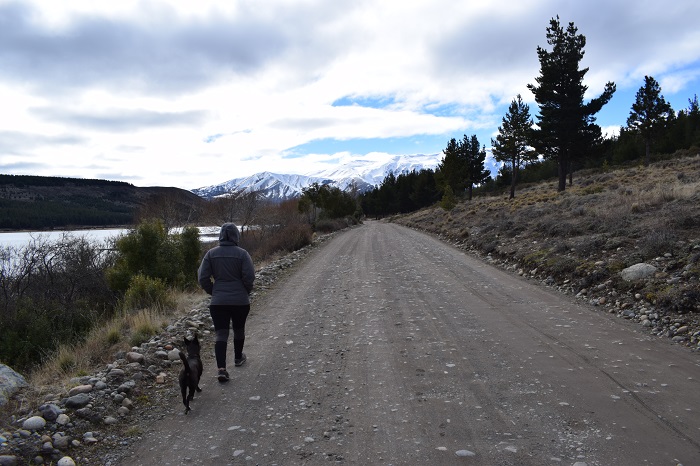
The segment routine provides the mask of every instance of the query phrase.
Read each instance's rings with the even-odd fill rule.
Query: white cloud
[[[264,170],[302,174],[344,157],[356,157],[385,150],[368,146],[365,151],[334,149],[290,158],[291,149],[319,139],[346,141],[383,138],[457,137],[478,132],[480,141],[488,145],[510,101],[520,92],[534,114],[538,113],[526,87],[538,74],[536,46],[546,46],[545,28],[558,13],[563,23],[573,21],[587,40],[583,65],[591,68],[585,79],[592,96],[601,92],[606,81],[616,81],[619,90],[636,91],[646,73],[657,77],[665,93],[693,94],[700,67],[700,34],[696,25],[700,4],[690,0],[661,4],[650,0],[613,2],[495,1],[418,0],[401,2],[284,0],[222,2],[217,0],[95,2],[91,0],[33,1],[0,0],[0,171],[64,176],[111,177],[145,185],[170,185],[193,188]],[[621,107],[616,121],[599,121],[608,128],[623,125],[631,103],[616,99]],[[331,105],[342,98],[377,103],[373,107]]]

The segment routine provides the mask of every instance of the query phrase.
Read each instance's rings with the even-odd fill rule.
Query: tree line
[[[640,160],[649,165],[652,153],[665,154],[700,147],[700,109],[696,95],[688,99],[689,105],[676,114],[662,94],[659,83],[652,76],[645,76],[643,85],[637,92],[626,123],[615,136],[604,137],[595,116],[611,99],[616,90],[615,82],[608,82],[599,96],[585,102],[584,95],[589,88],[582,82],[589,69],[579,67],[587,40],[571,21],[565,28],[557,17],[551,19],[545,35],[550,49],[537,46],[540,74],[529,87],[539,108],[534,120],[520,94],[513,99],[491,144],[494,159],[502,164],[494,180],[484,166],[486,151],[475,136],[449,140],[437,169],[403,174],[389,174],[380,186],[360,196],[360,203],[365,214],[375,216],[409,212],[439,202],[446,209],[452,208],[459,198],[471,199],[475,187],[485,191],[494,191],[510,186],[510,198],[514,198],[517,182],[534,182],[557,177],[559,191],[565,191],[568,177],[569,186],[573,183],[573,172],[578,169],[612,166]]]

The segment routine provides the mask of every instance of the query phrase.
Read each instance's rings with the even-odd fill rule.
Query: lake
[[[61,239],[65,233],[75,237],[82,236],[94,242],[103,242],[121,235],[127,233],[130,229],[120,228],[107,228],[105,229],[69,230],[37,231],[5,232],[0,232],[0,247],[8,247],[21,248],[30,243],[33,239],[41,237],[50,241],[56,241]],[[207,241],[217,240],[221,226],[201,226],[197,227],[200,232],[200,240]],[[173,232],[178,232],[179,229],[174,229]]]

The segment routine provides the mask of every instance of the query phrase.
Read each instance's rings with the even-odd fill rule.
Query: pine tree
[[[464,162],[460,155],[459,145],[456,139],[452,138],[448,143],[447,147],[443,151],[444,156],[437,168],[437,174],[438,182],[444,193],[445,186],[449,186],[454,194],[460,194],[465,190],[464,173],[465,167]]]
[[[533,123],[529,111],[529,106],[523,102],[520,93],[511,103],[507,113],[502,120],[502,125],[498,129],[499,133],[496,138],[491,140],[493,154],[496,161],[510,164],[511,178],[510,199],[514,199],[518,170],[536,159],[536,153],[528,144]]]
[[[595,115],[612,97],[616,89],[614,83],[608,81],[602,95],[584,104],[583,98],[587,88],[582,82],[589,68],[579,69],[579,64],[584,54],[585,38],[571,21],[566,29],[561,26],[558,17],[551,19],[546,35],[548,44],[552,46],[552,52],[538,46],[537,52],[540,63],[540,76],[535,78],[536,84],[528,84],[528,89],[533,93],[540,108],[538,119],[539,129],[533,131],[531,143],[545,158],[557,159],[559,180],[558,191],[565,191],[567,174],[574,159],[583,157],[600,137],[601,131],[595,123]]]
[[[637,91],[635,101],[632,106],[630,114],[627,120],[627,124],[628,128],[637,133],[644,139],[645,145],[645,165],[649,165],[650,161],[650,147],[653,140],[666,125],[669,119],[674,117],[673,110],[670,105],[661,94],[661,89],[659,84],[653,77],[645,76],[645,84]]]
[[[476,135],[472,135],[469,139],[465,134],[463,140],[459,145],[458,151],[463,162],[465,171],[465,183],[468,194],[468,200],[472,200],[473,189],[474,185],[479,185],[490,179],[490,173],[485,167],[486,152],[484,147],[480,145]]]

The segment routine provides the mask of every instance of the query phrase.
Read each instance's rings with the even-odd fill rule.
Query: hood
[[[219,238],[219,243],[222,245],[238,245],[240,238],[240,233],[238,229],[235,224],[231,223],[224,223],[221,228]]]

